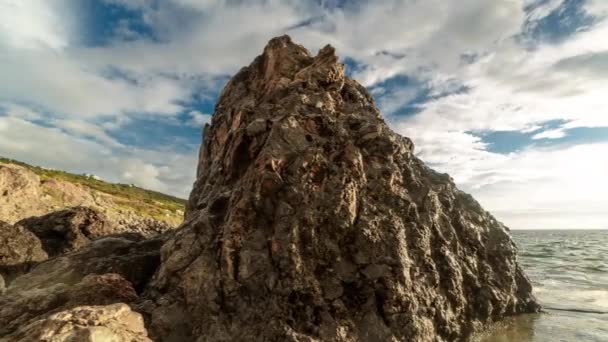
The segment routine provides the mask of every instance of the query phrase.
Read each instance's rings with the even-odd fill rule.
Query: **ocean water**
[[[587,341],[608,342],[608,230],[602,230],[524,231],[512,230],[512,236],[519,249],[519,261],[534,285],[534,292],[546,312],[535,315],[526,315],[511,319],[495,326],[476,340],[484,342],[554,342],[565,341],[570,342]]]

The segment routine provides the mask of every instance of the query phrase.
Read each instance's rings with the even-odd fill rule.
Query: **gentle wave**
[[[521,231],[513,230],[512,234],[519,250],[519,262],[532,282],[535,294],[545,310],[545,314],[520,316],[515,317],[493,327],[478,340],[485,342],[510,342],[581,341],[608,342],[608,231],[585,231],[581,230],[563,231]]]
[[[567,308],[581,310],[585,310],[603,312],[608,312],[608,290],[591,290],[569,289],[555,289],[539,287],[535,287],[534,292],[536,295],[544,305],[563,309]]]

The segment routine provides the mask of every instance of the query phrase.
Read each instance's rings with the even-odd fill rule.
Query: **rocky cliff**
[[[517,263],[516,250],[507,229],[468,195],[457,189],[449,175],[434,172],[415,156],[412,141],[389,130],[366,89],[345,75],[345,68],[329,45],[314,56],[285,36],[271,40],[262,54],[229,81],[218,100],[211,125],[205,127],[196,181],[187,206],[185,224],[162,248],[160,267],[146,293],[154,302],[146,307],[151,334],[160,341],[464,341],[483,325],[510,315],[538,311],[539,307],[531,293],[531,285]]]

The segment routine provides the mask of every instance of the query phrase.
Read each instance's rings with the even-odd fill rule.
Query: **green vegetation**
[[[183,211],[185,206],[186,200],[154,191],[145,189],[129,184],[118,184],[106,182],[95,178],[91,176],[74,174],[63,171],[50,169],[34,166],[15,160],[0,157],[0,163],[20,165],[27,168],[38,175],[42,180],[46,180],[50,179],[61,180],[80,185],[97,191],[115,196],[115,202],[124,209],[134,211],[138,214],[147,216],[162,220],[167,220],[167,211],[172,215],[178,215],[181,220],[181,214],[177,211]]]

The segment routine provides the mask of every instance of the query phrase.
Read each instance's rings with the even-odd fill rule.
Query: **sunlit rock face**
[[[5,283],[26,272],[36,264],[49,258],[44,250],[40,240],[32,233],[21,225],[12,225],[6,222],[0,221],[0,276],[2,279],[0,282],[0,294],[4,292]]]
[[[21,328],[1,341],[41,341],[64,342],[76,341],[87,342],[108,342],[112,341],[137,342],[153,342],[147,336],[141,315],[134,312],[124,303],[102,306],[82,306],[52,314],[44,319],[37,320]]]
[[[184,225],[161,249],[161,265],[148,292],[157,304],[150,312],[150,334],[159,341],[463,341],[484,324],[514,314],[539,311],[529,282],[516,261],[516,250],[506,228],[486,211],[470,196],[457,189],[449,175],[436,173],[415,157],[412,141],[389,130],[366,89],[345,75],[345,68],[329,45],[314,56],[285,36],[272,39],[251,65],[240,70],[226,86],[219,99],[211,125],[205,128],[196,181],[190,197]]]

